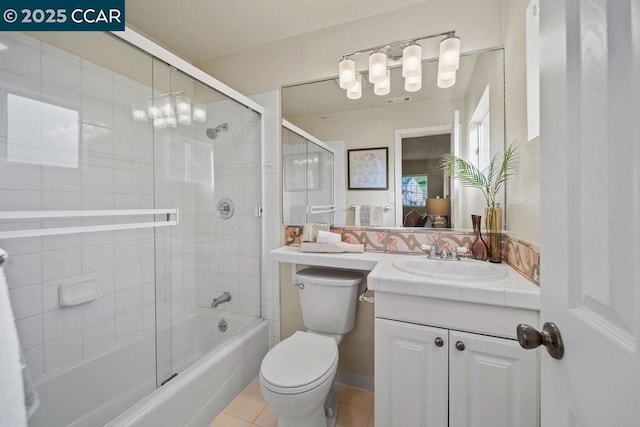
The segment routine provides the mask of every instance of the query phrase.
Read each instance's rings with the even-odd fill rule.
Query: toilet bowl
[[[265,401],[278,415],[278,427],[330,427],[335,424],[337,413],[337,403],[325,402],[333,387],[338,363],[338,349],[334,338],[307,332],[297,332],[290,337],[279,343],[267,354],[263,360],[260,372],[260,384]]]
[[[343,336],[353,328],[354,324],[358,285],[362,280],[362,273],[352,271],[317,268],[308,268],[296,272],[296,284],[299,288],[302,312],[307,332],[298,331],[272,348],[263,359],[260,371],[260,385],[266,403],[278,414],[278,427],[334,427],[337,419],[337,395],[334,382],[337,370],[338,358],[338,345]]]

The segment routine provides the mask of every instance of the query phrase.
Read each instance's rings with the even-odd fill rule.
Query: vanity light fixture
[[[144,102],[135,102],[132,106],[132,117],[135,122],[145,122],[151,119],[155,128],[161,129],[169,127],[173,128],[177,127],[179,123],[183,125],[191,125],[192,121],[199,122],[206,122],[206,105],[199,103],[191,104],[191,99],[180,92],[174,93],[167,93],[158,95],[151,99],[148,99]]]
[[[374,84],[374,94],[379,95],[387,95],[390,90],[390,72],[389,67],[402,63],[402,75],[405,79],[405,89],[408,93],[420,90],[422,86],[422,46],[417,43],[424,40],[445,36],[440,42],[437,87],[446,88],[453,86],[456,80],[456,72],[459,67],[460,47],[460,39],[455,35],[455,31],[449,31],[406,40],[393,42],[388,44],[361,50],[345,54],[339,62],[339,86],[347,91],[347,98],[352,99],[360,99],[362,92],[362,76],[356,72],[356,64],[352,58],[360,54],[368,53],[368,81]],[[402,55],[397,54],[398,49],[402,50]]]

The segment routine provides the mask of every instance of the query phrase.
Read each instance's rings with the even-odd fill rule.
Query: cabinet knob
[[[457,341],[455,345],[456,349],[460,351],[462,351],[466,348],[463,342],[461,341]]]
[[[444,345],[444,341],[441,337],[437,337],[436,339],[435,337],[435,345],[438,347],[442,347]]]

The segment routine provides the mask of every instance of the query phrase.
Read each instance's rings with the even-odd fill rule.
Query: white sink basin
[[[484,262],[468,260],[454,261],[431,260],[423,258],[418,259],[407,259],[397,260],[393,262],[394,267],[402,271],[429,278],[436,279],[449,279],[463,281],[471,283],[476,281],[485,283],[491,281],[500,281],[507,277],[507,273],[503,268]]]

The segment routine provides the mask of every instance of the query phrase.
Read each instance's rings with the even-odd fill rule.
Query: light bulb
[[[356,74],[355,83],[352,88],[348,89],[347,90],[347,96],[348,98],[353,100],[361,98],[362,94],[362,77],[360,73]]]
[[[412,44],[403,48],[403,57],[402,76],[406,78],[410,78],[415,77],[422,74],[422,47],[417,44]]]
[[[460,39],[454,36],[450,36],[442,40],[440,44],[439,59],[439,66],[438,64],[439,73],[455,71],[459,68],[460,48]]]
[[[390,70],[386,70],[386,78],[380,83],[375,84],[374,87],[374,93],[379,96],[386,95],[390,92]]]
[[[422,77],[423,76],[419,75],[415,77],[410,77],[405,79],[405,90],[408,92],[415,92],[421,89],[422,81]]]
[[[386,77],[386,56],[383,52],[377,51],[369,55],[369,82],[374,84],[381,83]]]
[[[355,83],[355,61],[349,59],[343,58],[339,63],[339,84],[340,88],[345,89],[349,89],[353,87]]]

